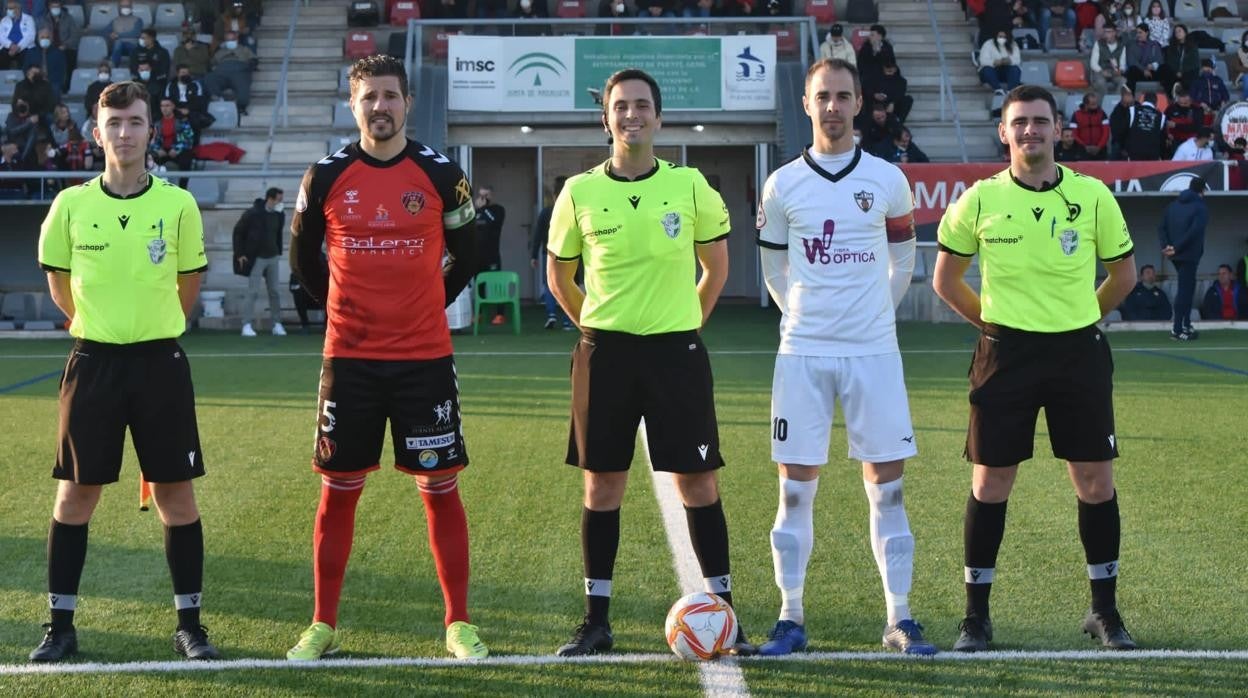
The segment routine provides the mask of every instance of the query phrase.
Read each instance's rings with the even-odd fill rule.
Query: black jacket
[[[1119,309],[1125,321],[1167,321],[1171,319],[1172,309],[1170,301],[1160,286],[1148,287],[1139,281],[1134,288],[1123,302]]]
[[[1170,258],[1174,262],[1198,262],[1202,256],[1208,219],[1208,208],[1202,196],[1190,189],[1182,192],[1176,200],[1170,203],[1164,211],[1159,229],[1159,238],[1162,248],[1172,245],[1175,249],[1175,254]]]
[[[1205,320],[1222,320],[1222,300],[1219,290],[1220,284],[1215,280],[1206,291],[1201,308],[1201,317]],[[1232,282],[1231,290],[1236,317],[1234,318],[1239,320],[1248,319],[1248,292],[1242,283],[1237,280]]]
[[[268,217],[275,216],[279,218],[278,233],[276,237],[277,256],[282,255],[282,230],[284,230],[284,213],[266,210],[264,198],[257,198],[251,207],[244,212],[233,229],[233,260],[235,275],[249,276],[255,260],[260,254],[266,242],[265,237],[270,234],[267,223]],[[247,261],[244,265],[239,263],[238,257],[247,257]]]

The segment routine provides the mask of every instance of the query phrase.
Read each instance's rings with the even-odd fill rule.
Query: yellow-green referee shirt
[[[123,344],[178,337],[185,330],[185,319],[179,299],[177,274],[199,273],[207,269],[201,214],[189,192],[152,175],[146,189],[126,198],[108,192],[99,176],[83,184],[59,192],[41,228],[37,258],[44,270],[69,273],[75,312],[70,329],[72,336],[104,343]]]
[[[1051,333],[1069,331],[1094,324],[1102,318],[1094,289],[1097,260],[1114,262],[1133,254],[1133,244],[1120,208],[1107,187],[1102,182],[1059,165],[1055,183],[1041,190],[1033,189],[1015,179],[1008,169],[975,183],[945,212],[938,230],[938,242],[941,250],[963,257],[979,256],[981,283],[981,319],[985,322],[1028,331]]]
[[[586,296],[580,320],[584,327],[642,335],[694,330],[702,325],[702,312],[696,289],[696,258],[693,245],[711,243],[726,237],[730,228],[729,214],[720,196],[697,169],[657,159],[653,170],[634,181],[612,175],[608,162],[568,180],[553,207],[547,250],[562,262],[581,258],[585,271]]]

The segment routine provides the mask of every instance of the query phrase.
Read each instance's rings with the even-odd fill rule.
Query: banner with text
[[[769,110],[774,108],[776,51],[774,35],[709,37],[499,37],[450,35],[448,51],[448,105],[451,110],[499,112],[593,110],[601,109],[595,98],[608,76],[624,67],[637,67],[652,75],[661,87],[663,110]]]
[[[1226,191],[1226,166],[1220,161],[1132,161],[1128,162],[1086,162],[1064,163],[1077,172],[1100,179],[1116,194],[1156,193],[1173,195],[1187,188],[1191,179],[1197,176],[1204,177],[1213,191]],[[936,228],[946,208],[959,198],[964,191],[977,181],[1001,172],[1008,166],[1004,162],[976,163],[905,164],[899,165],[908,178],[914,194],[916,228],[920,241],[936,241]]]

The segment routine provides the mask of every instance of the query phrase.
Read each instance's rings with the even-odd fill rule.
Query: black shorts
[[[448,356],[434,360],[404,361],[340,358],[327,358],[323,360],[318,396],[318,427],[313,459],[314,471],[336,477],[351,477],[365,474],[379,467],[386,425],[389,419],[397,469],[414,474],[448,473],[460,470],[469,463],[462,433],[456,374],[453,358]]]
[[[714,402],[713,381],[707,350],[695,331],[643,336],[587,329],[572,352],[572,418],[566,463],[596,472],[616,472],[630,469],[639,420],[645,418],[649,453],[655,470],[682,473],[704,472],[722,467]]]
[[[53,477],[86,485],[102,485],[118,481],[122,462],[125,434],[128,426],[143,476],[148,482],[167,483],[187,481],[205,474],[196,421],[194,395],[188,359],[176,340],[166,339],[124,345],[100,343],[78,339],[70,353],[60,384],[58,447]]]
[[[1032,457],[1037,413],[1043,406],[1054,456],[1069,461],[1103,462],[1118,457],[1112,400],[1113,358],[1105,333],[1095,325],[1073,331],[1049,334],[1023,331],[987,324],[977,344],[970,369],[970,418],[965,454],[969,462],[994,467],[1012,466]]]

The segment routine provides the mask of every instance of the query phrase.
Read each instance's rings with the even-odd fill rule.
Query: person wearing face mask
[[[118,15],[112,22],[109,28],[107,36],[112,48],[110,57],[113,64],[118,66],[123,65],[123,60],[133,55],[137,50],[140,35],[144,27],[143,20],[134,14],[133,5],[133,0],[121,0],[118,9]]]
[[[145,60],[138,63],[135,68],[132,80],[144,86],[149,92],[151,103],[151,119],[154,121],[158,119],[160,114],[160,100],[166,85],[157,81],[153,78],[153,69],[149,61]]]
[[[244,212],[233,229],[233,253],[235,274],[248,277],[249,285],[244,298],[242,337],[255,337],[254,323],[256,301],[263,288],[267,293],[272,335],[285,337],[286,331],[280,319],[281,302],[278,290],[278,265],[281,257],[284,233],[284,191],[278,188],[268,188],[264,197],[255,199],[253,206]]]
[[[97,80],[88,85],[84,101],[84,106],[89,112],[98,101],[99,96],[103,91],[112,81],[112,66],[110,62],[106,60],[98,64]]]
[[[979,74],[981,82],[993,89],[995,94],[1002,95],[1021,84],[1020,51],[1009,36],[1002,30],[994,39],[984,42],[979,52],[980,66]]]
[[[194,79],[200,79],[209,72],[211,65],[211,50],[208,44],[197,40],[195,33],[189,29],[183,31],[181,41],[175,49],[172,57],[173,65],[186,65]]]
[[[1140,19],[1136,4],[1133,0],[1126,0],[1118,9],[1116,17],[1116,25],[1118,28],[1118,36],[1124,40],[1132,36],[1136,26],[1140,23]]]
[[[223,13],[217,17],[213,31],[213,40],[210,48],[214,53],[225,42],[230,40],[227,35],[231,33],[235,35],[233,40],[254,51],[256,46],[252,31],[244,11],[243,3],[236,0],[234,2],[227,4]]]
[[[832,25],[824,41],[820,47],[821,57],[825,59],[839,59],[857,67],[857,56],[852,44],[844,36],[844,29],[840,22]]]
[[[222,95],[226,89],[233,90],[240,116],[247,114],[247,107],[249,103],[252,73],[258,61],[250,49],[239,44],[238,37],[234,32],[227,32],[224,40],[214,53],[212,61],[212,71],[206,75],[204,81],[209,94]]]
[[[597,16],[602,17],[625,18],[632,17],[637,14],[637,10],[630,0],[600,0]],[[601,36],[619,36],[635,34],[636,25],[612,24],[597,24],[595,28],[595,34]]]
[[[159,95],[163,90],[165,84],[168,80],[171,63],[169,51],[158,43],[156,31],[151,28],[145,28],[141,34],[138,48],[131,59],[131,68],[132,74],[137,74],[139,64],[147,62],[152,74],[144,80],[150,80],[149,89],[152,95]]]
[[[70,115],[67,105],[61,104],[57,104],[54,108],[52,117],[48,127],[52,142],[51,145],[56,148],[63,146],[68,141],[71,130],[78,128]]]
[[[549,16],[547,4],[544,0],[519,0],[512,14],[515,21],[514,32],[516,36],[535,36],[550,34],[550,25],[540,22]]]
[[[43,28],[38,31],[37,46],[23,53],[23,69],[28,70],[32,67],[39,67],[48,81],[57,100],[63,92],[68,73],[67,66],[67,58],[64,52],[54,44],[50,29]]]
[[[38,31],[48,30],[52,46],[64,53],[66,69],[65,80],[60,86],[62,90],[68,90],[69,68],[77,65],[77,57],[79,41],[82,35],[82,26],[73,15],[65,11],[62,0],[53,0],[48,5],[47,13],[39,22]]]
[[[29,105],[30,113],[38,117],[41,122],[46,125],[50,121],[52,112],[58,101],[56,92],[43,74],[42,68],[37,65],[33,65],[26,70],[26,78],[16,84],[13,100],[14,105],[20,100]]]
[[[23,65],[23,53],[35,46],[37,32],[34,17],[23,13],[20,3],[16,0],[7,0],[5,16],[0,21],[0,70],[17,69]]]
[[[193,32],[212,33],[219,14],[220,0],[183,0],[186,17],[186,27],[190,28]]]
[[[179,117],[188,121],[194,131],[197,144],[201,132],[213,123],[213,119],[207,112],[208,96],[203,84],[193,77],[188,66],[179,63],[176,67],[176,77],[167,84],[162,97],[170,99],[174,104]]]

